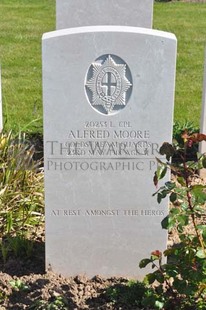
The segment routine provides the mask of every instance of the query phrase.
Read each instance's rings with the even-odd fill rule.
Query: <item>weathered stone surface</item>
[[[162,230],[160,223],[168,211],[168,201],[164,200],[160,206],[152,195],[156,189],[153,184],[153,177],[156,166],[155,158],[158,154],[158,147],[165,141],[170,141],[172,134],[176,55],[176,37],[171,34],[153,30],[119,26],[99,26],[68,29],[45,34],[43,38],[43,82],[44,116],[45,174],[46,224],[46,255],[47,267],[51,267],[55,272],[67,275],[85,274],[91,276],[98,274],[105,276],[125,276],[141,278],[148,270],[138,270],[138,263],[142,258],[150,256],[151,251],[166,248],[167,232]]]
[[[130,26],[150,28],[152,27],[153,15],[153,0],[100,0],[56,0],[56,28],[59,29],[69,28],[83,26],[110,25]]]
[[[200,132],[206,134],[206,48],[205,50],[205,63],[204,70],[203,87],[202,104],[201,120],[200,127]],[[206,143],[205,141],[200,143],[199,148],[200,153],[206,153]],[[202,169],[200,172],[200,176],[205,178],[206,176],[206,169]]]

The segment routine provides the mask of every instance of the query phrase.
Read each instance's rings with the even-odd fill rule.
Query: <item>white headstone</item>
[[[84,26],[109,25],[113,25],[132,26],[139,27],[152,28],[153,14],[153,0],[56,0],[56,28],[60,29]]]
[[[206,134],[206,48],[205,51],[205,63],[204,70],[203,87],[202,104],[201,122],[200,127],[200,132],[204,134]],[[199,152],[202,153],[206,153],[206,142],[204,141],[205,142],[201,142],[199,146]],[[206,169],[202,169],[201,171],[200,169],[200,176],[202,177],[206,177]]]
[[[3,114],[2,107],[2,91],[1,76],[1,66],[0,68],[0,133],[3,129],[3,117],[2,112]]]
[[[151,251],[158,249],[162,250],[166,248],[167,232],[161,229],[161,221],[168,213],[168,203],[166,199],[160,206],[152,195],[156,189],[153,184],[153,177],[156,166],[156,156],[160,157],[157,150],[164,141],[170,141],[172,134],[176,53],[176,37],[172,34],[142,28],[110,26],[98,26],[68,29],[44,34],[43,39],[43,82],[44,116],[46,227],[46,259],[47,267],[66,276],[79,274],[111,276],[125,276],[141,278],[148,270],[138,270],[138,263],[142,258],[150,256]]]

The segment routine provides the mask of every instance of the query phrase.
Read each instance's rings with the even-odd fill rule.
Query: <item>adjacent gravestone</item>
[[[115,25],[130,26],[150,28],[152,27],[153,11],[153,0],[100,0],[56,0],[56,28],[59,29],[69,28],[82,26],[111,25]]]
[[[205,50],[205,63],[204,70],[203,87],[202,105],[201,123],[200,126],[200,132],[206,134],[206,48]],[[206,153],[206,144],[205,142],[201,142],[199,146],[199,149],[200,153]],[[201,169],[200,172],[200,176],[202,177],[206,177],[206,169]]]
[[[1,66],[0,69],[0,133],[2,131],[3,127],[3,117],[2,112],[3,114],[2,109],[2,91],[1,76]]]
[[[165,141],[170,141],[172,134],[176,54],[176,37],[172,34],[147,29],[119,26],[95,26],[69,29],[48,33],[43,36],[43,76],[45,172],[46,226],[46,259],[47,267],[66,276],[80,274],[110,276],[125,276],[141,278],[148,270],[138,270],[138,263],[142,258],[150,256],[151,251],[156,249],[165,250],[167,239],[167,232],[161,229],[161,221],[168,213],[168,201],[158,204],[152,195],[156,189],[153,184],[153,177],[156,166],[155,156],[159,157],[158,148]]]

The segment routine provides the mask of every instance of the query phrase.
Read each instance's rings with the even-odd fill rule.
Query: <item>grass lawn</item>
[[[34,123],[33,126],[28,126],[33,130],[42,132],[42,102],[41,79],[41,38],[43,33],[55,29],[55,0],[0,0],[0,58],[2,70],[2,86],[4,110],[4,116],[5,126],[8,130],[12,128],[16,131],[23,128],[33,121],[39,119],[39,121]]]
[[[5,128],[17,130],[22,129],[34,120],[40,119],[26,129],[42,132],[42,102],[41,79],[41,37],[44,32],[55,30],[55,0],[0,0],[0,58],[2,70],[2,78],[3,96]],[[175,114],[175,120],[182,122],[185,120],[193,121],[196,126],[199,125],[202,92],[202,88],[204,48],[206,41],[206,4],[182,3],[177,2],[173,3],[156,3],[154,10],[154,28],[163,30],[175,33],[178,39],[178,51]]]
[[[156,3],[154,10],[154,28],[174,33],[178,40],[178,50],[177,65],[176,86],[175,113],[175,120],[184,123],[185,121],[189,121],[193,122],[195,126],[199,126],[200,119],[203,83],[204,55],[204,49],[206,45],[206,3],[190,3],[171,2],[167,3]]]

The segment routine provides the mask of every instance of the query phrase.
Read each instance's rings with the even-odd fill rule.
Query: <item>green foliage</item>
[[[67,302],[66,298],[62,297],[63,296],[59,296],[54,298],[53,299],[53,300],[47,302],[43,300],[38,300],[33,303],[34,304],[29,307],[30,310],[69,310],[68,302]]]
[[[182,146],[184,142],[182,138],[182,135],[185,130],[187,130],[188,134],[193,134],[191,133],[197,132],[199,131],[199,127],[194,125],[194,123],[189,121],[185,121],[181,123],[182,122],[176,121],[175,120],[173,127],[173,139],[177,141],[178,144]]]
[[[197,133],[191,134],[186,131],[181,136],[184,145],[176,143],[173,145],[165,142],[160,149],[160,154],[166,156],[166,162],[158,161],[158,167],[154,177],[154,182],[157,187],[159,180],[163,179],[165,175],[165,170],[169,169],[176,175],[176,180],[171,182],[167,182],[157,190],[154,196],[157,196],[158,203],[167,196],[174,205],[171,209],[168,216],[164,218],[161,224],[163,229],[171,230],[176,229],[180,242],[177,246],[167,249],[162,253],[157,250],[151,253],[151,257],[142,260],[139,265],[141,269],[150,264],[155,271],[146,276],[145,281],[148,285],[152,285],[156,288],[146,293],[143,302],[144,305],[160,309],[170,310],[171,309],[206,309],[206,226],[204,222],[205,214],[206,192],[206,186],[193,181],[197,179],[196,170],[205,167],[205,155],[196,154],[196,161],[188,161],[187,156],[188,149],[198,142],[206,141],[206,135]],[[179,158],[179,162],[173,163],[170,162],[171,157],[178,153]],[[164,264],[163,256],[173,258]],[[193,228],[185,229],[189,224]]]
[[[15,280],[13,280],[9,282],[12,287],[15,291],[25,291],[29,289],[29,288],[24,282],[19,279]]]
[[[135,307],[141,307],[142,305],[142,300],[145,293],[147,289],[143,283],[136,281],[127,281],[129,282],[125,285],[118,285],[112,286],[107,289],[106,294],[110,302],[111,301],[114,305],[116,304],[124,306],[128,305]]]
[[[32,243],[26,239],[30,234],[35,232],[39,225],[43,220],[43,174],[38,168],[39,163],[33,162],[34,147],[27,142],[24,134],[20,134],[17,136],[13,136],[11,132],[8,134],[1,134],[0,139],[0,224],[0,248],[2,257],[4,262],[7,260],[10,250],[15,256],[22,255],[30,256],[32,251]]]

